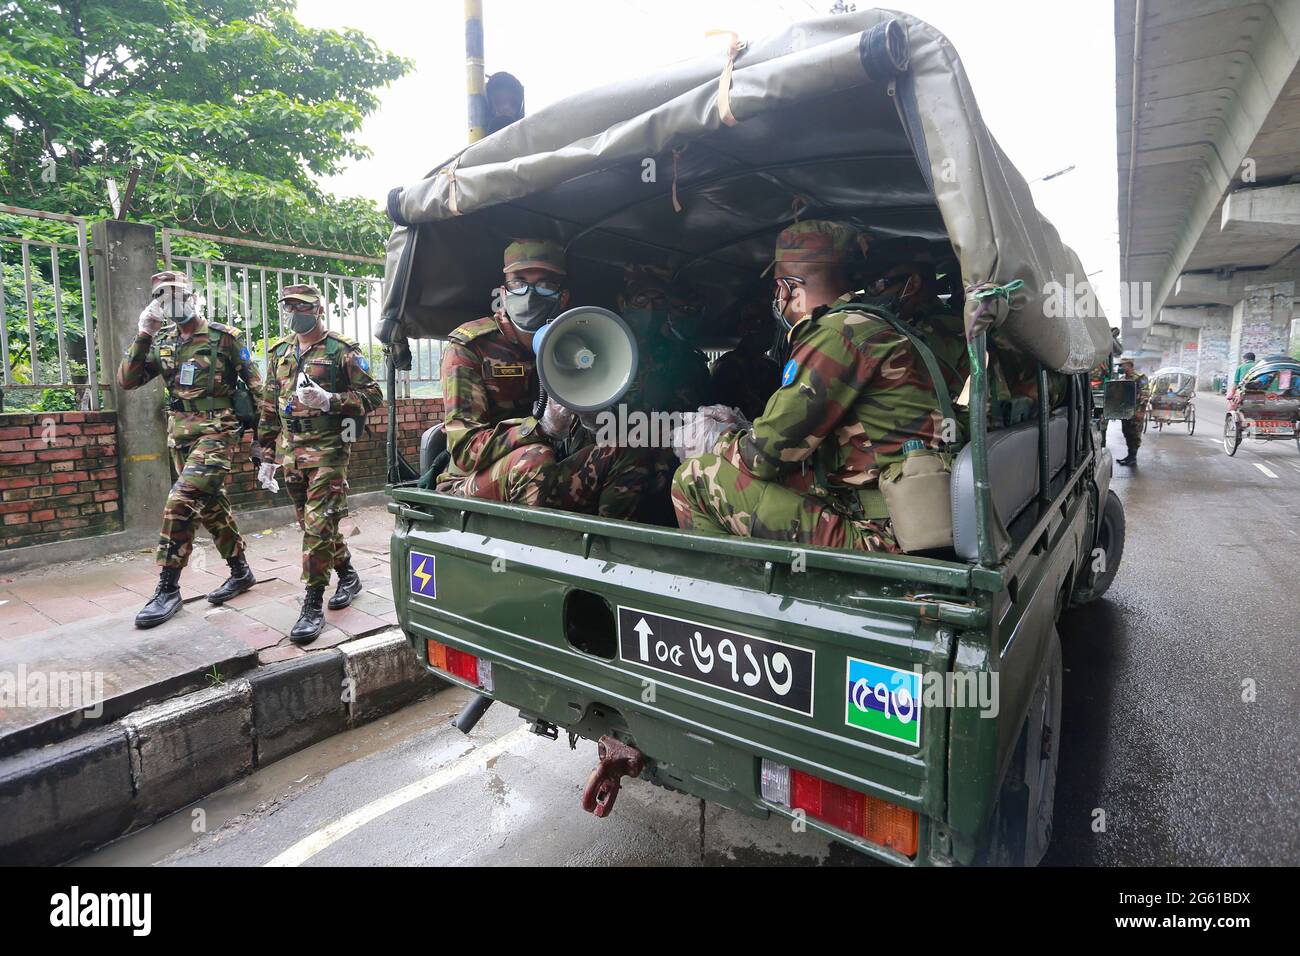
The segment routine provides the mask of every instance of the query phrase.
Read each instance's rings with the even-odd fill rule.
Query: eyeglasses
[[[280,303],[280,308],[282,312],[313,312],[317,307],[318,303],[310,302],[302,300],[285,300]]]
[[[878,296],[882,294],[887,290],[901,283],[905,283],[909,277],[907,274],[899,274],[880,277],[867,286],[867,291],[874,296]]]
[[[794,293],[796,285],[806,285],[806,279],[801,276],[787,276],[777,277],[775,280],[777,287],[777,294],[786,298],[790,298]]]
[[[515,278],[505,281],[505,287],[507,292],[512,295],[523,295],[531,291],[535,291],[539,295],[545,298],[557,297],[563,291],[563,283],[557,279],[540,279],[531,283],[521,278]]]

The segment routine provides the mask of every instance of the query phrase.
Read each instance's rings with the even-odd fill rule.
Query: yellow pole
[[[484,56],[484,44],[482,19],[483,5],[482,0],[464,0],[466,61],[466,73],[468,108],[468,142],[473,143],[486,136],[487,106],[485,91]]]

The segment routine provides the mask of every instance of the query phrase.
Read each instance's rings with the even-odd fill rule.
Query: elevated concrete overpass
[[[1115,0],[1116,83],[1121,276],[1126,290],[1122,332],[1125,348],[1146,369],[1173,363],[1197,370],[1204,388],[1214,375],[1236,366],[1242,353],[1290,351],[1300,285],[1300,0]]]

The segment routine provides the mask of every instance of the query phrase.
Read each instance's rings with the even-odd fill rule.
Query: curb
[[[395,629],[301,657],[257,668],[227,683],[145,707],[115,722],[62,742],[0,759],[0,864],[53,865],[148,825],[255,770],[331,736],[394,711],[449,685],[422,667],[402,631]]]

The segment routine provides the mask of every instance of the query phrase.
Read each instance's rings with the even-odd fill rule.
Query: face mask
[[[538,331],[552,319],[559,306],[559,295],[548,298],[540,295],[535,291],[530,291],[522,295],[506,295],[505,307],[507,315],[513,325],[521,331],[531,333]]]
[[[290,327],[294,333],[301,335],[309,333],[316,327],[317,321],[317,316],[311,312],[295,312],[290,313],[289,321]]]
[[[785,313],[786,306],[783,306],[780,298],[776,297],[772,300],[771,309],[772,316],[778,321],[783,331],[780,337],[784,337],[784,333],[790,332],[793,327],[790,321],[786,318]]]
[[[169,318],[183,322],[187,321],[195,315],[195,302],[192,296],[164,294],[161,298],[163,312]]]

